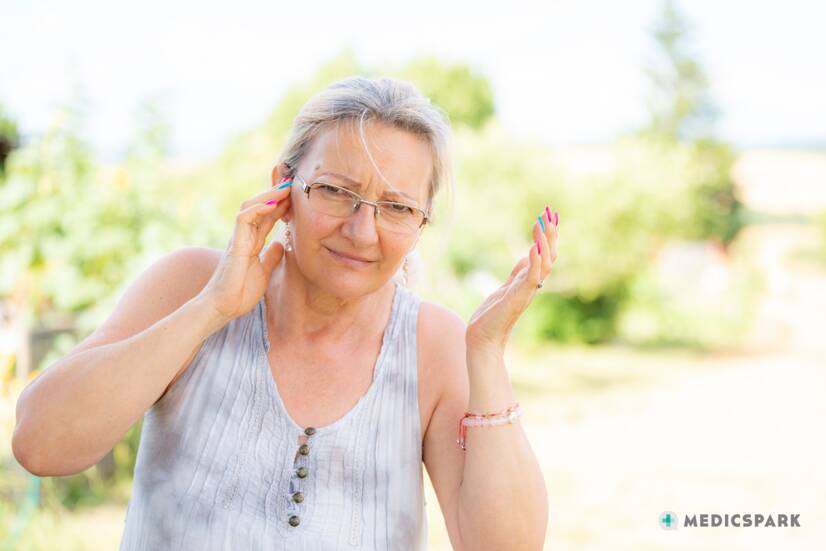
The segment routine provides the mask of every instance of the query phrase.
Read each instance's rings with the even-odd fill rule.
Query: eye
[[[322,192],[327,194],[338,195],[342,195],[347,193],[340,188],[327,184],[318,184],[317,189]]]
[[[400,214],[413,214],[414,211],[412,207],[399,203],[384,203],[392,212]]]

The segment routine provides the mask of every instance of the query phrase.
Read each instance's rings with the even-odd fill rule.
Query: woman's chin
[[[358,274],[347,273],[343,270],[329,270],[320,274],[321,278],[319,286],[325,289],[332,295],[342,298],[354,298],[363,296],[371,293],[382,287],[385,282],[383,279],[375,277],[368,277]]]

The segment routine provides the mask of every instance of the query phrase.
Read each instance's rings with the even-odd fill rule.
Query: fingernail
[[[538,254],[541,254],[541,248],[539,240],[536,240],[536,246]]]
[[[558,219],[559,221],[558,211],[555,211],[554,214],[554,225],[557,225],[558,227]]]
[[[269,205],[276,204],[280,201],[277,199],[273,199],[268,201],[264,204]]]
[[[290,180],[290,177],[288,176],[284,176],[286,177],[282,177],[282,179],[278,182],[281,183],[282,183],[286,181]]]
[[[539,216],[538,219],[539,222],[542,230],[544,233],[545,229],[545,225],[543,220],[541,216]]]
[[[550,211],[548,206],[546,204],[545,211],[547,218],[548,223],[552,222],[552,215]]]
[[[281,184],[277,187],[278,190],[283,189],[292,185],[292,180],[290,180],[286,182]]]

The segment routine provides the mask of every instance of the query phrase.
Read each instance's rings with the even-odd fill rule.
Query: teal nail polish
[[[543,220],[541,216],[539,216],[538,219],[539,222],[542,230],[544,233],[545,229],[545,225]]]
[[[292,185],[293,181],[291,180],[289,181],[284,183],[280,185],[276,188],[278,190],[283,189]]]

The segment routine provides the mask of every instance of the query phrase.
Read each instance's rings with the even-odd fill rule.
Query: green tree
[[[466,64],[446,64],[433,57],[422,57],[414,60],[399,70],[391,70],[389,74],[395,74],[399,77],[413,82],[422,92],[447,113],[454,128],[466,127],[475,130],[480,130],[495,114],[493,91],[488,79]]]
[[[710,94],[708,78],[695,50],[692,24],[679,10],[674,0],[664,0],[660,14],[651,32],[656,54],[645,69],[650,85],[648,108],[650,116],[649,123],[640,131],[643,137],[675,147],[686,147],[690,149],[697,167],[694,190],[685,206],[693,212],[691,223],[684,226],[680,236],[693,239],[714,239],[726,247],[733,241],[742,226],[742,204],[731,176],[734,155],[730,146],[715,137],[714,126],[719,114]]]
[[[708,79],[695,51],[692,25],[679,10],[674,0],[665,0],[658,18],[651,32],[656,51],[645,70],[650,84],[648,108],[651,119],[644,130],[658,138],[668,140],[690,141],[711,136],[718,113],[709,93]]]

